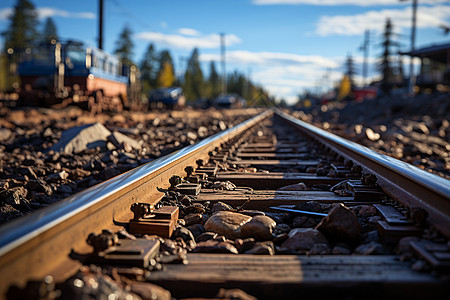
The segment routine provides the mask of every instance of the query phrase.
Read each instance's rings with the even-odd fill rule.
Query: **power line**
[[[119,9],[121,15],[125,16],[133,22],[145,28],[151,29],[151,26],[148,24],[135,14],[129,10],[125,8],[121,5],[119,3],[117,0],[111,0],[115,6]]]

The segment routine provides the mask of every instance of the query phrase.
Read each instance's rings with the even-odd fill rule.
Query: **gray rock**
[[[186,226],[188,226],[196,224],[203,224],[204,222],[203,215],[199,213],[193,213],[188,215],[183,218],[185,222]]]
[[[276,235],[282,234],[285,233],[289,233],[291,230],[290,226],[286,224],[282,223],[283,224],[277,224],[272,232]]]
[[[310,255],[326,255],[331,253],[331,249],[329,248],[328,244],[324,243],[317,243],[315,244],[314,244],[310,251],[306,252]]]
[[[249,222],[244,224],[241,228],[241,233],[240,238],[254,238],[255,240],[262,241],[272,240],[273,238],[272,233],[277,223],[269,217],[265,216],[258,215],[253,217]]]
[[[28,191],[23,187],[15,187],[7,190],[4,190],[0,192],[0,202],[4,202],[8,204],[15,205],[21,205],[24,199],[28,195]]]
[[[388,252],[382,245],[376,242],[369,242],[371,243],[363,244],[361,245],[356,248],[354,252],[358,254],[368,255],[383,254],[387,254]]]
[[[46,182],[56,182],[67,179],[69,176],[69,174],[65,171],[63,169],[63,171],[56,173],[48,175],[45,179]]]
[[[196,237],[196,242],[198,243],[206,241],[211,239],[215,239],[218,235],[217,233],[213,232],[205,232]]]
[[[377,211],[375,207],[371,205],[362,205],[359,210],[358,213],[361,217],[368,217],[376,215]]]
[[[226,238],[234,240],[240,236],[240,232],[241,226],[250,221],[252,218],[248,216],[238,213],[226,211],[220,211],[211,216],[205,224],[204,226],[206,231],[211,231],[225,236]]]
[[[183,227],[177,227],[174,231],[172,235],[172,238],[175,239],[178,237],[180,237],[186,244],[192,248],[194,248],[196,245],[195,239],[193,235],[187,228]]]
[[[221,241],[212,240],[208,240],[203,242],[198,243],[196,247],[193,250],[193,252],[200,253],[225,253],[238,254],[237,250],[234,246],[229,243]]]
[[[86,150],[87,149],[92,149],[98,147],[102,149],[106,149],[106,145],[108,136],[112,133],[107,129],[100,123],[93,123],[95,124],[90,124],[72,128],[67,130],[63,132],[60,140],[53,146],[49,149],[59,152],[70,153],[78,153]]]
[[[351,253],[350,249],[346,246],[342,245],[338,245],[334,246],[331,252],[332,254],[337,255],[347,255]]]
[[[192,233],[195,238],[195,239],[203,233],[205,232],[204,226],[201,224],[195,224],[193,225],[185,227]]]
[[[125,145],[129,145],[132,149],[137,150],[141,149],[141,145],[135,140],[119,132],[115,131],[114,130],[107,138],[115,147],[119,149],[121,148],[125,148]]]
[[[231,206],[225,203],[221,202],[214,203],[211,209],[212,212],[224,211],[228,211],[234,209]]]
[[[316,228],[320,231],[326,236],[328,240],[335,242],[345,242],[354,245],[359,243],[362,239],[361,226],[356,216],[353,211],[343,205],[344,204],[339,203],[334,205],[333,208],[325,218],[318,224]]]
[[[322,243],[327,244],[327,240],[323,234],[319,231],[315,229],[307,228],[297,228],[290,231],[288,239],[283,242],[280,247],[283,251],[292,252],[297,252],[304,253],[311,250],[314,246],[314,245],[318,243]]]
[[[292,227],[297,228],[311,228],[315,227],[318,223],[314,218],[312,218],[305,216],[296,216],[292,222]]]
[[[264,255],[274,255],[275,251],[274,250],[274,246],[272,242],[259,242],[255,244],[254,247],[249,250],[245,251],[244,254]]]
[[[46,182],[41,179],[35,179],[37,180],[32,180],[28,181],[26,186],[27,186],[28,189],[34,191],[44,193],[47,195],[51,195],[53,193],[52,189]]]

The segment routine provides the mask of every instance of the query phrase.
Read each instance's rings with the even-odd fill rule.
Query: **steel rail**
[[[85,241],[90,232],[99,232],[105,228],[114,228],[113,220],[129,220],[130,205],[135,202],[147,202],[153,204],[160,200],[161,194],[155,187],[167,187],[169,178],[175,174],[184,174],[184,168],[188,165],[194,165],[197,159],[207,160],[208,153],[225,142],[237,136],[273,114],[272,110],[268,110],[234,127],[214,135],[195,144],[141,166],[65,199],[55,204],[0,227],[0,298],[2,298],[11,284],[23,285],[26,281],[32,278],[42,278],[46,275],[54,273],[58,276],[66,276],[62,272],[71,272],[78,265],[69,258],[69,254],[73,251],[80,253],[89,249]],[[62,271],[58,268],[64,265],[66,270]]]
[[[432,174],[407,163],[380,153],[361,145],[347,140],[324,130],[295,118],[279,110],[275,110],[276,114],[303,132],[327,146],[347,158],[357,162],[368,172],[376,174],[378,179],[377,183],[388,195],[409,207],[421,207],[427,210],[429,214],[428,221],[438,229],[443,234],[450,239],[450,180],[445,179],[436,175]]]

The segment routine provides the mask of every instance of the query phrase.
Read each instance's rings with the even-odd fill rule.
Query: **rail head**
[[[436,226],[445,236],[450,237],[450,180],[438,176],[425,171],[407,163],[386,155],[380,153],[361,145],[343,138],[300,120],[278,109],[274,112],[279,116],[310,136],[318,140],[347,158],[355,161],[366,167],[366,171],[371,172],[376,174],[378,178],[377,182],[387,194],[409,206],[419,206],[425,208],[430,214],[430,223]]]

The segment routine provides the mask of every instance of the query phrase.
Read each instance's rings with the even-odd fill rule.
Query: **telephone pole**
[[[362,47],[364,57],[363,64],[363,70],[364,86],[368,85],[367,84],[368,70],[368,62],[369,52],[370,46],[369,48],[370,42],[370,31],[366,29],[364,37],[364,41]]]
[[[412,53],[415,49],[416,32],[416,28],[417,12],[418,0],[412,0],[412,18],[411,39],[411,50],[410,65],[409,74],[408,91],[409,93],[413,93],[413,87],[415,83],[414,72],[413,58]],[[402,1],[407,1],[405,0],[399,0]]]
[[[103,49],[103,0],[99,0],[99,19],[98,28],[99,32],[98,43],[98,47],[99,49]]]

